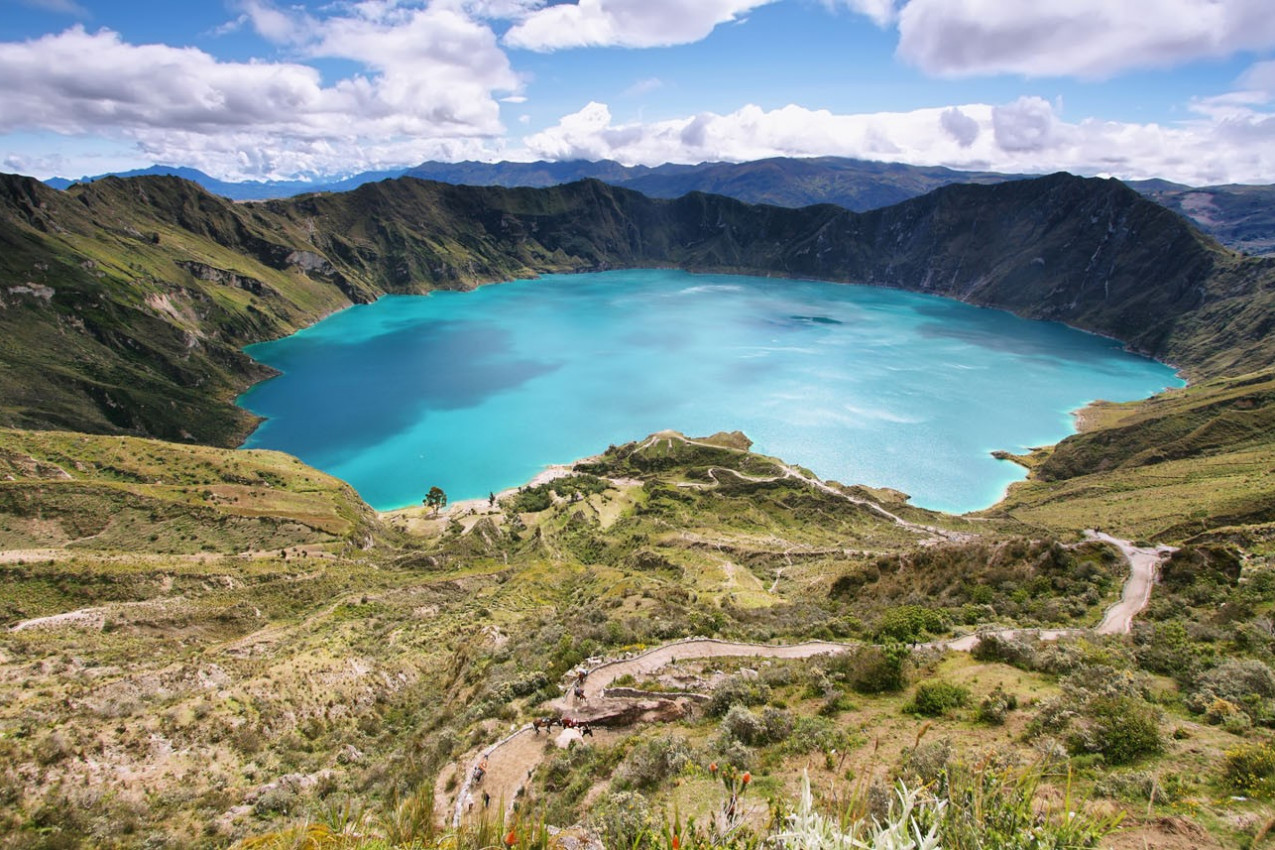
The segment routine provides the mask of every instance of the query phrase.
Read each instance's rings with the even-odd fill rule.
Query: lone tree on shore
[[[432,509],[433,513],[437,514],[438,510],[447,504],[447,497],[444,491],[438,486],[432,486],[423,501],[424,506]]]

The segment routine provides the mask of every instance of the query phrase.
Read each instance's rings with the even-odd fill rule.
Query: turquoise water
[[[1123,352],[1117,343],[1051,323],[1040,323],[931,296],[862,286],[652,270],[633,270],[581,275],[560,275],[484,287],[472,292],[386,297],[374,304],[352,307],[286,339],[250,346],[251,356],[286,373],[252,388],[238,403],[268,419],[244,446],[283,450],[351,483],[374,508],[389,509],[415,504],[436,484],[454,501],[523,484],[547,464],[564,463],[666,428],[697,436],[738,428],[755,441],[754,449],[807,467],[826,479],[900,489],[924,507],[959,512],[990,506],[1023,470],[988,453],[1052,443],[1073,432],[1070,413],[1092,399],[1131,400],[1180,384],[1170,367]]]

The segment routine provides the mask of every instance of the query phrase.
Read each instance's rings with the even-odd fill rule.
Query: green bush
[[[846,733],[837,728],[835,723],[822,717],[799,716],[794,719],[792,729],[784,744],[784,751],[794,754],[803,754],[814,751],[830,752],[834,750],[844,750],[852,745]]]
[[[986,635],[981,638],[971,652],[971,658],[983,662],[995,662],[1008,664],[1026,670],[1036,670],[1037,653],[1036,648],[1029,642],[1014,638],[995,635]]]
[[[992,725],[1002,725],[1010,711],[1016,710],[1018,706],[1017,696],[1005,692],[1001,686],[997,685],[995,689],[980,702],[977,717],[978,721]]]
[[[912,700],[903,709],[906,713],[929,717],[940,717],[966,705],[971,695],[967,688],[940,680],[929,680],[918,684]]]
[[[649,841],[653,823],[649,804],[642,795],[632,792],[610,793],[592,807],[588,820],[590,827],[601,835],[604,847],[619,848],[633,848],[642,846]]]
[[[792,732],[794,719],[787,711],[767,706],[760,716],[741,705],[734,705],[728,711],[721,724],[721,730],[724,734],[750,746],[762,746],[783,741]]]
[[[1275,715],[1272,699],[1275,695],[1275,673],[1263,662],[1253,659],[1232,659],[1202,674],[1197,678],[1193,692],[1187,701],[1188,708],[1198,713],[1206,713],[1220,700],[1237,706],[1256,723],[1266,722]]]
[[[615,785],[622,790],[631,789],[649,791],[655,789],[667,779],[681,772],[691,759],[691,750],[684,738],[675,735],[665,735],[643,741],[633,748],[616,772]]]
[[[705,707],[706,713],[711,716],[718,717],[724,716],[734,704],[748,706],[764,704],[769,698],[771,690],[766,684],[753,677],[736,674],[723,679],[713,690]]]
[[[1225,752],[1222,770],[1224,782],[1229,789],[1247,796],[1260,797],[1270,797],[1275,790],[1275,745],[1270,742],[1258,742],[1249,744],[1243,744]]]
[[[1159,730],[1158,713],[1154,707],[1140,700],[1123,697],[1099,697],[1090,701],[1083,710],[1084,721],[1068,740],[1072,753],[1098,753],[1110,764],[1127,764],[1146,756],[1160,754],[1164,748],[1164,742]]]
[[[854,691],[863,694],[873,694],[903,690],[907,683],[907,675],[911,654],[907,646],[902,644],[888,644],[884,646],[866,646],[847,656],[843,667],[845,680]]]
[[[878,621],[875,635],[878,642],[898,641],[904,643],[915,642],[928,633],[939,634],[947,631],[948,624],[944,616],[940,611],[916,605],[905,605],[885,610]]]

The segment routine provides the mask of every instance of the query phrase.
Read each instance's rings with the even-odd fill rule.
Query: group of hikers
[[[578,720],[565,716],[550,715],[533,719],[531,726],[537,736],[543,728],[547,732],[556,725],[564,729],[576,729],[582,737],[593,737],[594,732],[591,722]],[[586,701],[584,685],[588,675],[588,669],[578,669],[571,689],[577,704]],[[471,785],[476,787],[482,784],[488,769],[488,756],[484,755],[472,771]],[[491,797],[485,790],[481,794],[484,808],[489,807]],[[472,811],[475,804],[472,794],[467,794],[467,810]]]
[[[593,737],[593,729],[590,722],[575,720],[569,717],[560,717],[552,715],[533,719],[532,724],[533,731],[537,736],[542,728],[548,732],[555,724],[565,729],[577,729],[582,737]]]

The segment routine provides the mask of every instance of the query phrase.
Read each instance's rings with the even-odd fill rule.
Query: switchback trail
[[[721,657],[753,657],[799,659],[827,653],[838,653],[858,648],[864,644],[817,641],[787,645],[756,644],[705,638],[690,638],[656,647],[631,657],[605,661],[589,669],[584,684],[585,699],[574,706],[577,715],[587,714],[589,706],[626,698],[606,694],[609,685],[624,675],[639,680],[676,661]],[[1010,638],[1029,635],[1046,641],[1083,633],[1108,634],[1129,633],[1133,617],[1147,605],[1159,563],[1173,551],[1172,547],[1145,548],[1100,532],[1086,530],[1086,537],[1117,546],[1131,567],[1120,597],[1105,613],[1098,625],[1091,629],[1039,629],[1021,628],[988,630],[918,646],[970,652],[984,637],[994,636]],[[491,797],[496,800],[495,788],[509,805],[545,756],[545,747],[527,724],[502,740],[480,751],[469,765],[454,803],[452,823],[459,826],[473,798],[472,771],[484,757],[488,759],[488,770],[484,782]],[[565,696],[559,707],[566,709]]]

